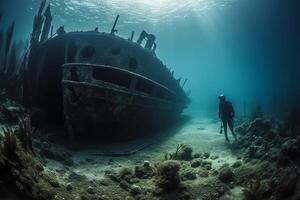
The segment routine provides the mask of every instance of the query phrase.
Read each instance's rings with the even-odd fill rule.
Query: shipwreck
[[[27,57],[24,90],[25,104],[30,107],[37,107],[43,110],[46,114],[48,122],[54,122],[65,126],[73,143],[84,143],[114,141],[142,135],[169,125],[178,118],[190,101],[183,87],[186,81],[174,78],[174,72],[166,67],[155,54],[156,47],[155,36],[143,30],[136,42],[133,31],[130,38],[123,38],[117,35],[116,27],[119,15],[116,19],[110,32],[99,32],[98,28],[91,31],[65,32],[63,25],[54,33],[51,24],[52,19],[50,6],[46,7],[44,1],[35,17],[29,52]]]

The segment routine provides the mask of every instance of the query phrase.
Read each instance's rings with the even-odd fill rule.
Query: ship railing
[[[162,100],[171,101],[180,101],[180,99],[176,93],[163,85],[146,77],[131,71],[124,69],[107,65],[90,64],[80,63],[68,63],[63,65],[63,80],[86,82],[94,84],[99,85],[104,83],[108,85],[115,86],[130,92],[135,92],[157,98]]]

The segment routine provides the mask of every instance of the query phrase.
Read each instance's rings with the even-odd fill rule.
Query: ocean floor
[[[51,200],[156,200],[224,200],[281,199],[287,199],[298,200],[300,196],[299,190],[300,184],[300,172],[294,166],[299,166],[300,140],[298,129],[290,129],[288,124],[280,121],[260,118],[240,120],[235,130],[239,139],[232,144],[228,144],[225,139],[224,134],[220,134],[220,121],[216,119],[197,117],[184,117],[183,122],[164,132],[120,144],[100,145],[76,148],[71,149],[62,144],[68,140],[60,136],[57,130],[40,129],[36,131],[31,127],[30,118],[26,117],[20,119],[14,129],[6,128],[5,133],[1,136],[0,173],[0,199],[19,200],[25,200],[24,196],[28,199]],[[232,134],[228,136],[233,140]]]
[[[212,167],[217,168],[226,163],[230,164],[236,162],[236,156],[232,154],[231,150],[225,140],[224,135],[219,133],[220,123],[218,120],[193,117],[179,128],[172,129],[172,133],[168,132],[159,134],[147,139],[146,143],[150,143],[149,145],[134,154],[127,156],[101,156],[93,155],[103,151],[103,147],[95,147],[91,149],[75,152],[73,152],[73,158],[75,165],[71,168],[77,173],[82,174],[91,179],[101,179],[107,169],[115,168],[116,169],[128,166],[134,166],[138,164],[142,164],[146,160],[151,163],[158,162],[162,160],[165,152],[173,152],[178,144],[185,144],[190,145],[195,153],[200,152],[206,152],[211,154],[212,157],[217,156],[218,158],[212,161]],[[55,162],[51,162],[46,165],[50,168],[56,168],[62,166]],[[114,148],[119,148],[118,152],[122,150],[117,144],[114,144],[109,147],[105,146],[110,149]],[[132,143],[140,142],[141,143],[146,142],[137,140]],[[125,146],[123,151],[126,151],[126,146]]]
[[[148,162],[152,165],[163,161],[165,153],[173,153],[179,144],[184,144],[190,146],[193,150],[193,154],[207,154],[210,156],[206,160],[211,163],[211,169],[217,170],[221,168],[224,164],[231,165],[237,161],[237,156],[232,153],[230,146],[225,140],[224,135],[219,133],[220,129],[220,122],[215,119],[194,117],[188,119],[182,124],[168,131],[146,138],[132,141],[126,145],[122,144],[100,145],[78,151],[72,151],[68,150],[72,156],[73,163],[67,166],[60,161],[50,159],[46,159],[45,169],[50,173],[54,173],[60,185],[66,185],[70,184],[70,176],[75,173],[76,175],[86,177],[90,182],[105,181],[105,176],[108,171],[115,171],[119,172],[125,168],[129,168],[133,169],[137,166],[143,166],[144,162]],[[241,187],[234,187],[221,198],[224,199],[241,199],[242,191]],[[122,153],[132,149],[137,149],[142,149],[130,155],[124,156],[103,156],[102,153],[109,152],[115,152]],[[192,181],[196,184],[210,187],[210,179],[201,177],[196,181]],[[187,162],[189,166],[191,162]],[[200,197],[196,199],[202,199]]]

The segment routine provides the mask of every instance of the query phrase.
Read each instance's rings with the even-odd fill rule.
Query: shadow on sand
[[[171,126],[162,130],[154,132],[153,132],[142,137],[135,138],[127,141],[107,144],[103,144],[93,145],[86,146],[80,149],[81,153],[86,154],[97,156],[126,156],[131,155],[146,148],[155,143],[162,143],[167,140],[174,136],[177,133],[183,128],[185,124],[189,122],[191,118],[190,116],[183,115],[178,121]]]

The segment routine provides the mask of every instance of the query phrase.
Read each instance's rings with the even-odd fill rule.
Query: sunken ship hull
[[[130,40],[122,38],[113,33],[106,33],[95,31],[65,33],[63,32],[36,45],[29,56],[28,71],[26,77],[27,85],[25,89],[27,100],[32,107],[40,107],[46,114],[47,122],[54,122],[58,124],[63,124],[66,128],[73,143],[97,143],[123,140],[148,133],[169,125],[178,118],[189,102],[188,98],[179,79],[174,79],[174,72],[167,68],[157,57],[155,53],[156,45],[154,41],[155,37],[143,31],[137,42],[133,42],[133,34]],[[145,47],[140,44],[147,38]]]
[[[143,136],[150,132],[166,127],[176,120],[183,109],[182,105],[171,102],[169,101],[175,94],[160,84],[135,73],[110,66],[85,64],[77,64],[65,64],[63,67],[63,78],[62,83],[63,91],[64,113],[66,120],[67,127],[71,136],[74,141],[80,141],[83,143],[90,143],[91,139],[95,141],[108,142],[129,139],[135,136]],[[145,93],[138,83],[146,84],[150,93]],[[110,79],[105,75],[110,73],[121,79]],[[167,96],[158,96],[159,91]]]

